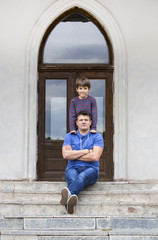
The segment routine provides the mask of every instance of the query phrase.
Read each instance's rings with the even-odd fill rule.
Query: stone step
[[[130,214],[139,215],[144,215],[148,214],[153,215],[158,214],[158,196],[157,183],[152,184],[150,183],[138,183],[116,182],[112,183],[106,182],[99,182],[94,185],[88,187],[79,195],[79,199],[78,204],[76,210],[76,215],[99,215],[97,216],[106,215],[119,215],[123,214],[132,215]],[[42,216],[62,215],[66,214],[65,207],[60,205],[60,192],[63,187],[67,184],[63,182],[56,183],[52,182],[31,182],[23,181],[25,182],[15,181],[0,181],[0,216],[36,216],[44,215]]]
[[[66,182],[41,182],[33,181],[35,182],[21,181],[0,181],[0,192],[16,192],[35,193],[33,192],[40,193],[49,193],[53,192],[58,193],[60,192],[62,188],[66,186]],[[110,193],[115,191],[119,193],[120,192],[137,192],[139,191],[144,192],[142,191],[149,192],[158,192],[158,182],[150,182],[146,183],[134,182],[136,183],[128,182],[97,182],[97,183],[93,185],[86,188],[85,190],[88,191],[98,191],[102,192],[103,191]]]
[[[141,191],[133,192],[115,192],[115,191],[110,193],[105,191],[84,191],[80,193],[79,198],[79,202],[83,202],[81,203],[87,202],[97,204],[95,203],[110,202],[118,202],[123,203],[132,202],[140,204],[140,203],[149,204],[157,204],[158,202],[158,193],[156,192],[139,192]],[[42,193],[36,192],[32,193],[28,192],[8,192],[2,191],[4,192],[0,192],[0,204],[10,203],[19,204],[55,204],[60,202],[60,200],[61,196],[59,192],[58,193],[52,192],[54,193]]]
[[[90,236],[86,237],[84,236],[80,237],[80,236],[75,237],[67,236],[66,237],[64,236],[31,236],[7,236],[2,235],[1,238],[1,240],[158,240],[158,237],[156,236],[123,236],[109,236],[103,237],[99,236]]]
[[[66,182],[53,183],[55,182],[0,181],[0,240],[68,240],[117,240],[158,240],[158,183],[149,183],[107,182],[105,183],[99,182],[92,186],[87,187],[79,196],[79,200],[74,215],[67,214],[65,207],[60,205],[60,192],[62,188],[66,186]]]
[[[106,202],[102,201],[100,204],[100,202],[95,204],[94,203],[84,202],[78,202],[75,212],[76,215],[96,215],[100,216],[105,215],[103,216],[112,215],[149,215],[158,215],[158,204],[152,205],[154,204],[145,204],[143,203],[137,204],[130,202],[126,203],[112,202]],[[66,208],[58,203],[46,204],[13,204],[9,203],[7,204],[0,204],[0,216],[19,216],[17,217],[24,216],[54,216],[52,215],[58,216],[66,214]]]
[[[107,218],[89,217],[85,218],[81,217],[76,218],[76,217],[71,218],[63,217],[64,218],[58,217],[60,218],[39,218],[9,219],[1,219],[0,224],[0,230],[5,223],[7,227],[1,231],[1,240],[5,240],[34,239],[38,240],[67,239],[75,239],[77,240],[82,239],[86,240],[91,239],[103,240],[104,239],[110,240],[123,239],[133,240],[142,239],[150,239],[157,240],[158,232],[158,218],[129,218],[125,217],[121,218]]]
[[[0,181],[0,191],[3,192],[19,192],[32,193],[36,192],[37,193],[44,193],[59,192],[62,188],[66,186],[66,183],[64,182],[49,182],[31,181],[33,182],[25,181]]]
[[[17,203],[30,204],[33,202],[36,204],[50,204],[54,202],[60,202],[60,194],[61,188],[65,186],[65,183],[55,183],[57,184],[51,183],[45,185],[50,185],[49,191],[44,188],[45,184],[43,182],[38,184],[34,183],[23,183],[15,182],[8,184],[6,181],[2,188],[1,184],[0,193],[0,204],[7,203]],[[133,202],[154,204],[158,202],[158,190],[153,186],[149,188],[148,183],[146,188],[138,188],[137,184],[135,184],[136,187],[129,188],[128,189],[125,183],[120,189],[112,189],[110,184],[104,183],[98,183],[85,189],[79,196],[79,201],[85,201],[85,200],[89,202],[93,201],[95,203],[100,201],[113,202],[119,201],[121,203],[131,201]],[[110,189],[103,190],[107,185]],[[128,184],[127,183],[128,187],[132,184]],[[120,183],[116,185],[120,186]],[[28,187],[24,187],[25,184]],[[7,188],[6,185],[7,184]]]
[[[60,240],[64,239],[76,240],[108,240],[107,234],[109,233],[101,231],[96,230],[92,231],[48,231],[28,231],[22,230],[24,231],[2,231],[1,234],[1,240]]]
[[[134,236],[87,236],[67,236],[8,236],[2,235],[1,238],[1,240],[158,240],[158,237],[156,236],[136,236],[138,235]]]
[[[1,234],[1,240],[70,240],[120,240],[158,240],[158,231],[132,231],[132,233],[130,229],[129,230],[118,232],[120,231],[115,231],[111,232],[109,231],[105,232],[96,230],[92,231],[53,231],[47,232],[41,231],[35,232],[37,231],[2,231]]]

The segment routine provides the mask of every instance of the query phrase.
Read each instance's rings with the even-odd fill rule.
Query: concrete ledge
[[[130,229],[130,231],[136,230],[140,230],[139,229],[144,231],[148,230],[152,231],[153,230],[157,230],[158,232],[158,219],[126,219],[122,218],[118,219],[101,219],[101,218],[96,220],[97,222],[97,229],[113,229],[111,230],[123,229],[124,232],[126,229]]]
[[[138,219],[156,219],[158,218],[157,215],[139,215],[135,214],[127,215],[122,214],[120,215],[89,215],[78,215],[74,213],[75,214],[65,214],[58,216],[60,215],[50,215],[49,218],[92,218],[99,219],[101,218],[106,219],[133,219],[131,218]],[[46,215],[31,215],[33,216],[27,215],[15,215],[17,216],[11,215],[5,215],[5,218],[9,218],[7,219],[14,218],[28,218],[26,219],[33,218],[39,218],[37,219],[44,218],[48,218]],[[2,219],[2,216],[1,217]]]
[[[3,240],[39,240],[37,236],[30,236],[32,237],[28,236],[24,236],[18,235],[19,236],[15,235],[1,235],[1,238],[0,239]]]
[[[109,237],[105,237],[104,235],[104,237],[100,236],[67,236],[69,237],[65,236],[48,236],[50,237],[46,236],[42,236],[37,239],[39,240],[109,240]]]
[[[104,202],[96,204],[80,203],[80,201],[77,205],[76,210],[75,212],[76,216],[90,216],[97,215],[95,216],[120,215],[124,215],[128,216],[133,215],[139,215],[141,216],[149,214],[149,215],[158,216],[158,204],[142,204],[144,203],[136,204],[131,202],[127,203],[118,203],[120,202],[110,203]],[[65,207],[60,204],[34,204],[36,203],[30,204],[15,203],[13,204],[8,203],[6,204],[0,204],[0,215],[3,216],[25,216],[30,215],[31,217],[33,216],[37,216],[44,215],[47,217],[51,217],[49,216],[55,215],[60,217],[62,215],[68,215],[66,211]]]
[[[37,230],[39,231],[27,230],[4,230],[0,232],[2,233],[0,234],[5,235],[18,235],[25,236],[23,235],[34,236],[32,235],[41,236],[107,236],[108,234],[109,233],[104,231],[98,230],[93,230],[95,231],[88,230],[84,231],[86,230],[81,231],[83,230],[78,231],[76,230],[61,231],[63,230],[46,231],[42,231]]]
[[[91,218],[53,218],[49,218],[41,219],[35,218],[37,219],[24,219],[24,229],[28,230],[35,229],[33,230],[40,229],[40,230],[44,229],[51,230],[49,229],[67,230],[76,230],[74,229],[81,230],[95,230],[95,219]]]
[[[146,237],[138,236],[109,236],[111,237],[107,240],[158,240],[158,236],[144,236]]]
[[[2,218],[0,220],[0,229],[23,229],[24,224],[24,220],[22,218],[20,219],[16,218],[12,219],[8,219]]]
[[[45,193],[56,192],[60,192],[62,188],[66,186],[66,182],[57,182],[35,181],[29,182],[31,181],[6,181],[0,180],[0,189],[1,191],[16,192],[41,192]],[[91,191],[89,192],[98,191],[114,191],[112,190],[120,191],[124,189],[125,190],[137,190],[158,191],[158,180],[152,181],[148,180],[144,180],[142,181],[135,181],[121,182],[123,181],[115,182],[98,182],[95,184],[91,186],[86,187],[84,191]]]
[[[1,231],[1,236],[21,236],[21,239],[23,240],[23,236],[30,236],[47,237],[47,236],[51,237],[55,236],[66,237],[91,237],[89,236],[98,237],[112,237],[107,239],[110,240],[110,239],[114,240],[117,239],[121,240],[121,237],[123,237],[123,239],[129,238],[137,240],[140,237],[142,237],[141,240],[148,239],[150,237],[158,237],[158,230],[154,230],[142,231],[140,229],[136,229],[132,231],[130,229],[114,231],[110,231],[110,229],[105,230],[107,231],[98,230],[90,231],[87,230],[81,231],[74,230],[76,231],[71,230],[67,231],[58,230],[50,231],[45,231],[37,230],[39,231],[23,230],[5,230]]]
[[[1,240],[158,240],[158,237],[156,236],[144,236],[146,237],[138,236],[102,236],[104,237],[100,236],[66,236],[29,236],[13,235],[15,236],[9,235],[2,235],[1,238]]]

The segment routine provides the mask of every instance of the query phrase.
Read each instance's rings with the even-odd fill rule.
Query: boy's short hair
[[[78,86],[88,87],[90,90],[91,86],[90,81],[88,78],[84,77],[78,77],[76,80],[76,88],[80,87]]]
[[[88,116],[90,120],[92,120],[92,116],[88,111],[84,110],[79,112],[78,112],[76,116],[76,121],[77,121],[79,116],[81,115],[86,116]]]

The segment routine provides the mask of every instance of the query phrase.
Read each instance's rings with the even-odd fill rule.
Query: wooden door
[[[98,119],[97,130],[103,135],[104,141],[104,150],[100,160],[100,180],[109,181],[113,180],[113,91],[113,52],[112,45],[108,36],[101,24],[88,12],[77,7],[73,7],[62,14],[50,24],[43,37],[39,51],[38,68],[39,73],[38,88],[38,155],[37,172],[38,180],[57,181],[65,181],[64,173],[68,161],[63,160],[61,151],[64,138],[66,133],[69,132],[69,122],[68,116],[70,101],[76,95],[75,86],[75,81],[78,75],[89,78],[92,86],[89,94],[97,99],[98,111]]]
[[[93,66],[87,70],[87,68],[81,67],[73,67],[73,69],[69,68],[57,68],[53,71],[49,71],[41,67],[39,70],[38,93],[38,159],[37,170],[38,180],[57,181],[65,181],[65,176],[64,176],[67,160],[62,159],[62,153],[61,151],[64,137],[67,132],[69,132],[69,121],[68,117],[70,101],[76,95],[75,86],[75,81],[77,76],[84,76],[89,78],[91,82],[91,89],[89,95],[93,96],[97,99],[98,111],[98,130],[102,135],[104,139],[104,150],[100,160],[100,174],[99,181],[111,181],[113,178],[113,94],[112,90],[113,80],[112,76],[113,72],[112,68],[102,69],[98,69]]]

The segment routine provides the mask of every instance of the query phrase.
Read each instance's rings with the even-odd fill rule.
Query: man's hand
[[[89,132],[93,133],[97,133],[97,131],[93,129]]]
[[[102,148],[98,146],[94,146],[92,150],[89,151],[91,152],[79,158],[78,160],[90,162],[90,161],[94,162],[99,161],[100,158],[103,151],[103,150]]]
[[[75,160],[77,159],[82,161],[91,162],[99,161],[100,158],[103,150],[102,148],[98,146],[94,146],[93,149],[76,150],[72,150],[72,147],[70,145],[67,145],[63,146],[62,150],[62,154],[64,159]]]
[[[64,159],[73,160],[79,159],[79,158],[88,153],[89,153],[89,150],[88,149],[80,150],[72,150],[72,147],[70,145],[66,145],[62,147],[62,154]]]
[[[69,133],[76,134],[77,134],[76,130],[73,130]]]

